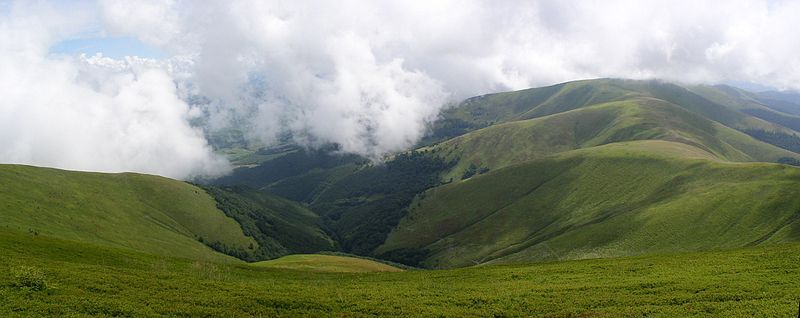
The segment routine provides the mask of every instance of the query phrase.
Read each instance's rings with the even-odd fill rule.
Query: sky
[[[190,180],[223,175],[232,169],[226,159],[213,151],[205,136],[234,127],[243,131],[250,142],[268,145],[289,132],[297,143],[311,147],[337,142],[344,152],[355,153],[377,160],[390,153],[407,149],[422,137],[443,108],[469,96],[547,85],[573,80],[606,77],[666,80],[691,84],[727,83],[756,88],[800,90],[800,39],[795,33],[800,27],[800,1],[733,0],[729,1],[353,1],[183,1],[179,0],[19,1],[0,0],[0,90],[5,96],[0,101],[0,163],[18,163],[78,170],[113,172],[134,171]]]
[[[157,48],[143,43],[136,38],[126,37],[96,36],[88,37],[79,37],[66,39],[54,44],[50,48],[50,54],[59,55],[96,55],[98,54],[115,59],[123,59],[127,56],[134,56],[152,59],[164,59],[169,57],[167,53]]]

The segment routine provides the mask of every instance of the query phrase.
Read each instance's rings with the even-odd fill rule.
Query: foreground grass
[[[392,266],[374,261],[360,258],[331,255],[309,254],[298,254],[285,256],[277,259],[254,263],[254,266],[312,271],[317,272],[337,272],[344,273],[348,272],[352,273],[359,272],[398,272],[403,270]]]
[[[726,251],[617,259],[591,260],[536,264],[477,267],[453,270],[386,273],[327,273],[268,268],[242,264],[221,264],[182,259],[166,259],[124,250],[3,231],[0,239],[0,316],[240,316],[322,316],[353,317],[368,316],[469,317],[538,316],[542,317],[699,316],[747,317],[756,316],[796,316],[800,285],[800,244]],[[48,289],[39,291],[20,285],[16,275],[21,269],[39,272]]]

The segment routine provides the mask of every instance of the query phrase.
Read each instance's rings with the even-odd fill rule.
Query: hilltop
[[[771,243],[778,239],[756,241],[769,232],[795,228],[794,169],[780,164],[800,164],[800,133],[796,114],[784,111],[794,104],[727,86],[690,86],[657,81],[599,79],[472,97],[445,111],[433,126],[430,135],[419,148],[388,158],[385,163],[376,164],[333,153],[282,147],[258,165],[242,167],[219,182],[231,184],[243,183],[302,203],[321,216],[345,252],[386,258],[412,265],[439,267],[464,266],[487,262],[520,262],[567,258],[619,256],[670,250],[697,250]],[[686,221],[722,213],[731,223],[708,221],[706,231],[730,231],[731,237],[753,239],[749,241],[710,242],[699,234],[678,240],[631,243],[617,236],[590,243],[575,239],[574,244],[564,243],[553,253],[519,251],[550,240],[572,231],[588,220],[610,232],[638,232],[641,223],[612,223],[617,215],[634,215],[640,211],[658,211],[668,205],[675,210],[690,209],[697,215],[687,217]],[[690,199],[717,184],[742,184],[728,194],[720,193],[723,202],[759,201],[763,198],[752,190],[764,184],[780,195],[759,206],[740,204],[734,210],[721,211],[719,207],[689,205]],[[529,189],[539,181],[562,185],[548,194],[542,189],[525,198],[508,198],[504,191]],[[623,196],[648,197],[647,189],[659,184],[664,188],[677,187],[655,199],[627,202]],[[758,228],[752,231],[743,225],[731,227],[743,214],[762,220],[751,223]],[[511,206],[526,212],[500,217],[497,208]],[[555,208],[569,191],[575,204]],[[302,163],[303,171],[280,168],[292,162]],[[731,179],[715,171],[729,171],[733,175],[742,173],[741,179]],[[658,178],[644,180],[640,176],[658,172]],[[782,206],[783,211],[772,211],[769,204]],[[618,184],[626,185],[617,192],[608,191]],[[546,222],[578,218],[563,224]],[[444,249],[460,256],[445,256]],[[693,177],[706,183],[689,183]],[[797,240],[796,234],[780,240]],[[526,179],[514,179],[514,175],[526,175]],[[595,187],[579,186],[590,181]],[[554,171],[574,171],[554,175]]]
[[[249,201],[240,193],[217,188],[209,191],[218,197],[225,196],[229,201],[217,200],[200,187],[184,182],[156,176],[128,173],[115,174],[80,172],[16,165],[0,165],[0,229],[105,246],[120,247],[159,255],[216,261],[237,262],[236,258],[224,254],[232,255],[244,259],[268,259],[292,253],[335,249],[332,240],[316,224],[316,215],[283,199],[266,194],[259,194]],[[252,224],[229,208],[243,201],[249,203],[246,213]],[[292,231],[295,235],[273,238],[275,229]],[[280,211],[283,218],[292,221],[280,223],[275,211]]]

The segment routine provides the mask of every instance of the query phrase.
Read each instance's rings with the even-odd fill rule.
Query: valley
[[[146,174],[80,172],[20,165],[0,165],[0,292],[2,316],[381,316],[628,316],[786,316],[796,312],[800,256],[800,130],[794,102],[723,86],[683,86],[657,81],[598,79],[470,98],[444,112],[416,148],[390,155],[379,161],[344,153],[336,144],[313,149],[289,143],[249,150],[233,130],[218,138],[218,151],[235,155],[233,174],[216,179],[185,182]]]

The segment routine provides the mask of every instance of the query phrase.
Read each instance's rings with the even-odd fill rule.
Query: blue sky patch
[[[119,59],[128,56],[137,56],[147,58],[161,59],[168,57],[167,53],[157,48],[147,45],[136,39],[131,37],[101,37],[97,38],[81,38],[65,40],[58,43],[51,47],[50,54],[78,55],[84,53],[87,55],[94,55],[101,52],[103,56]]]

